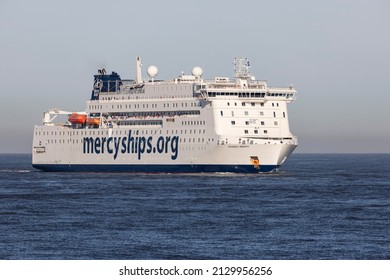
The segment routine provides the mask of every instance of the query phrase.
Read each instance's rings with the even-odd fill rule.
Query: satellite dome
[[[152,66],[149,66],[147,71],[148,75],[152,78],[156,77],[158,73],[158,68],[154,65],[150,65]]]
[[[201,67],[197,66],[193,68],[192,71],[192,75],[196,77],[201,77],[203,73],[203,71]]]

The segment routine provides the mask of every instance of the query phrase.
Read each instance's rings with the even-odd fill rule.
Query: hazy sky
[[[46,109],[57,108],[72,111],[85,110],[85,102],[90,96],[94,73],[103,67],[110,72],[115,70],[124,78],[135,78],[134,59],[139,54],[142,58],[145,74],[148,65],[155,64],[159,69],[159,79],[172,79],[184,71],[189,74],[192,67],[198,65],[203,68],[205,79],[217,76],[233,76],[233,57],[244,56],[250,58],[252,74],[259,79],[267,79],[270,86],[288,86],[293,84],[298,91],[297,101],[289,106],[290,128],[299,138],[299,152],[390,152],[390,0],[293,0],[266,0],[215,1],[207,0],[187,1],[183,0],[109,1],[0,0],[0,152],[31,152],[33,125],[41,124],[42,114]]]

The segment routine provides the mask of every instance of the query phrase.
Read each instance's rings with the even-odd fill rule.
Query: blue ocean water
[[[1,154],[0,159],[0,259],[299,259],[390,259],[390,154],[293,154],[278,173],[252,175],[232,174],[124,174],[102,173],[48,173],[35,170],[31,167],[31,155]]]

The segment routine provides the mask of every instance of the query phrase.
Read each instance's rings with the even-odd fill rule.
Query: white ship
[[[144,80],[141,75],[141,60],[137,56],[136,63],[136,80],[123,80],[115,71],[108,75],[103,68],[94,77],[94,82],[91,98],[87,102],[85,112],[75,112],[53,109],[44,113],[43,124],[34,126],[32,153],[32,163],[35,168],[46,171],[117,172],[234,172],[248,173],[267,172],[276,170],[281,166],[297,146],[297,137],[290,132],[287,110],[287,104],[295,100],[297,92],[293,87],[269,87],[266,81],[260,81],[251,76],[249,61],[245,58],[236,58],[234,62],[235,78],[216,77],[212,80],[202,79],[203,70],[199,67],[193,67],[191,75],[181,75],[172,80],[156,80],[158,70],[156,66],[150,66],[147,71],[148,79]],[[61,115],[64,120],[60,123]]]

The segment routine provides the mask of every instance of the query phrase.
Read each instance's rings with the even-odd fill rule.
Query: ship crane
[[[87,115],[87,113],[85,112],[71,112],[58,109],[51,109],[43,113],[44,117],[43,118],[43,125],[50,126],[55,125],[51,122],[59,115],[69,115],[73,113],[75,113],[83,115]],[[53,115],[55,116],[52,116]]]

